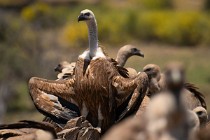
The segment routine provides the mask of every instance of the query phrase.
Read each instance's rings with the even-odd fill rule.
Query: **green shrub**
[[[126,22],[126,18],[124,13],[119,14],[117,13],[113,14],[107,14],[103,16],[104,17],[98,19],[99,36],[99,40],[103,41],[104,42],[120,43],[123,39],[125,42],[125,40],[127,36],[126,33],[127,35],[126,29],[124,27],[124,23]]]
[[[172,1],[170,0],[140,0],[140,1],[145,8],[150,9],[160,9],[167,8],[171,7],[172,3]]]
[[[206,36],[207,32],[210,28],[209,20],[205,15],[205,14],[198,12],[185,12],[163,11],[154,11],[152,12],[147,12],[143,13],[139,16],[137,33],[138,33],[139,38],[149,40],[154,40],[163,42],[168,43],[180,45],[194,45],[201,44],[206,39],[205,43],[208,40]]]
[[[74,22],[76,23],[69,23],[65,25],[61,32],[60,40],[66,44],[69,44],[69,46],[80,46],[86,43],[87,45],[88,37],[88,32],[87,28],[85,24]]]
[[[8,107],[8,111],[10,112],[15,111],[19,111],[30,110],[34,109],[34,104],[33,106],[32,100],[31,100],[29,95],[28,92],[27,84],[24,82],[19,82],[21,83],[16,83],[15,87],[12,89],[14,89],[16,94],[15,94],[10,102],[9,101]]]
[[[66,8],[62,7],[58,8],[54,8],[49,5],[43,3],[39,3],[39,2],[32,5],[30,5],[24,8],[23,9],[21,12],[21,17],[25,20],[29,22],[34,23],[37,27],[37,25],[41,27],[51,27],[56,26],[61,24],[59,23],[64,23],[65,19],[66,21],[67,12]],[[66,14],[63,14],[64,13]]]

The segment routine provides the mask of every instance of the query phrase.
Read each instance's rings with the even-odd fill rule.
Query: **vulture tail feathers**
[[[195,94],[194,95],[197,99],[198,97],[198,99],[201,103],[202,106],[206,109],[207,109],[207,106],[204,98],[206,97],[199,91],[198,90],[200,89],[193,84],[189,83],[185,83],[184,86],[186,89]]]

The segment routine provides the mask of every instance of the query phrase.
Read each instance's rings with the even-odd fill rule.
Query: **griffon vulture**
[[[204,95],[203,94],[199,92],[198,88],[196,87],[192,84],[185,82],[184,85],[184,90],[183,90],[181,95],[182,99],[184,102],[185,107],[193,111],[197,114],[200,121],[200,125],[202,126],[205,125],[206,122],[208,117],[206,109],[207,109],[206,103],[204,99]],[[143,69],[144,72],[146,72],[149,78],[150,83],[149,86],[149,91],[147,95],[150,97],[166,89],[167,87],[164,73],[161,73],[160,68],[158,65],[152,64],[147,64]],[[195,109],[196,107],[196,111]]]
[[[185,108],[183,103],[180,98],[183,90],[184,90],[185,76],[185,72],[184,68],[180,65],[176,63],[172,63],[168,65],[167,65],[166,69],[164,73],[167,87],[167,89],[159,94],[156,95],[152,98],[147,110],[146,111],[147,126],[146,127],[149,137],[148,139],[163,139],[172,140],[177,139],[182,140],[186,140],[190,139],[191,132],[194,135],[194,131],[198,125],[197,124],[196,120],[198,120],[197,116],[194,114],[195,115],[190,114],[195,112],[190,111],[189,113]],[[191,117],[196,117],[194,118],[189,118]]]
[[[88,31],[89,47],[85,52],[80,55],[76,63],[75,70],[75,78],[66,80],[53,81],[34,77],[29,80],[29,91],[35,105],[40,112],[58,122],[65,123],[72,118],[81,115],[87,118],[88,121],[95,127],[101,127],[102,133],[110,127],[114,123],[115,119],[115,111],[117,107],[121,105],[124,101],[129,96],[135,91],[139,92],[140,95],[145,95],[147,89],[148,79],[147,75],[143,72],[139,74],[134,78],[124,78],[128,77],[125,69],[118,66],[116,61],[106,56],[103,51],[98,45],[97,25],[95,17],[92,11],[86,9],[86,10],[81,11],[77,21],[85,21],[88,27]]]
[[[168,88],[164,91],[159,94],[154,95],[144,113],[140,115],[141,117],[140,119],[137,115],[136,117],[132,117],[112,127],[102,138],[102,140],[107,140],[111,139],[120,140],[122,139],[127,140],[168,140],[187,140],[191,139],[195,135],[199,128],[199,120],[196,114],[192,111],[185,108],[180,98],[184,85],[185,80],[183,70],[179,65],[176,65],[176,68],[169,66],[166,72],[166,77]]]

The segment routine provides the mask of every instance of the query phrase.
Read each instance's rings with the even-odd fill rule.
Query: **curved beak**
[[[135,52],[135,55],[139,56],[144,58],[144,53],[139,50]]]
[[[57,72],[62,72],[62,69],[60,64],[54,68],[54,71]]]
[[[81,21],[87,20],[86,16],[82,13],[78,16],[78,22]]]

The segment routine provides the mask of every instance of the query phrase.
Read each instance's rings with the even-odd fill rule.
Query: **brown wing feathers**
[[[202,106],[206,109],[207,109],[207,106],[204,98],[205,98],[203,94],[199,91],[198,92],[199,88],[198,88],[194,85],[190,83],[186,83],[185,82],[184,87],[192,93],[193,93],[196,98],[200,101]]]
[[[61,81],[52,81],[39,78],[31,78],[29,82],[29,89],[31,97],[36,107],[39,111],[45,115],[50,116],[54,121],[59,123],[64,124],[70,119],[79,115],[79,109],[74,109],[76,105],[71,104],[71,99],[70,95],[75,93],[71,90],[71,86],[73,82],[74,81],[69,80]]]
[[[116,68],[120,75],[124,77],[125,78],[129,78],[128,71],[128,70],[118,65],[118,62],[112,58],[109,58],[110,62],[113,63],[113,64]]]
[[[130,116],[131,115],[137,111],[143,100],[146,94],[148,89],[148,85],[149,83],[147,75],[144,73],[142,73],[138,76],[140,76],[140,80],[136,89],[132,93],[130,98],[126,99],[123,104],[127,103],[126,104],[126,105],[124,109],[123,110],[119,107],[117,111],[118,112],[120,112],[120,115],[118,117],[117,122],[120,121],[126,117]]]

